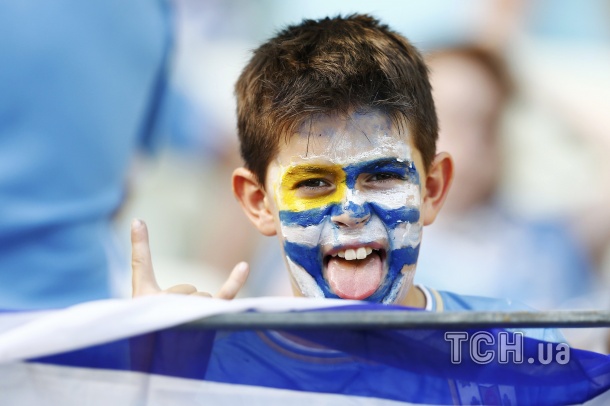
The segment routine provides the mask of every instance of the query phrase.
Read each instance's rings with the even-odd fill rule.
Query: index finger
[[[154,294],[161,292],[156,280],[152,264],[147,226],[144,222],[138,219],[133,219],[131,226],[132,262],[132,297]]]

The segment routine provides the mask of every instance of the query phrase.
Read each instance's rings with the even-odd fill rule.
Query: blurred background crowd
[[[292,295],[276,240],[260,236],[245,218],[231,192],[231,171],[241,163],[237,148],[233,86],[252,49],[287,24],[334,14],[371,13],[411,40],[428,58],[440,122],[439,150],[449,151],[456,161],[456,176],[446,204],[436,223],[425,229],[416,282],[457,293],[514,298],[541,309],[610,307],[610,271],[610,1],[553,0],[369,1],[194,0],[152,1],[93,1],[78,7],[66,0],[43,6],[31,0],[0,4],[0,209],[0,277],[0,297],[15,294],[14,299],[0,301],[1,307],[31,307],[60,306],[111,295],[129,296],[129,223],[134,216],[148,222],[154,266],[161,286],[187,282],[214,293],[237,261],[251,262],[251,276],[241,296]],[[98,259],[98,281],[81,281],[92,285],[109,275],[107,291],[71,296],[68,292],[81,282],[78,276],[91,258]],[[44,278],[62,275],[56,286],[36,288],[37,272]],[[74,230],[58,237],[53,229],[68,223]],[[75,270],[67,274],[60,255],[69,258]],[[45,303],[44,296],[61,292],[61,298]],[[94,250],[86,241],[99,240],[99,253]],[[39,299],[18,299],[20,290]],[[80,229],[87,222],[95,231]]]

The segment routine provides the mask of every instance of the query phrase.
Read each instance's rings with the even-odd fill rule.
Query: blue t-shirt
[[[426,297],[426,310],[435,312],[452,311],[496,311],[500,312],[504,311],[508,312],[515,311],[534,311],[536,310],[520,302],[508,299],[500,299],[476,296],[462,295],[445,291],[438,291],[421,285],[417,285]],[[506,329],[513,332],[520,331],[526,336],[535,339],[553,342],[565,342],[566,340],[558,329],[550,328],[537,328],[516,329]]]
[[[111,239],[110,220],[125,198],[126,174],[135,150],[140,146],[152,147],[154,120],[165,81],[171,37],[169,11],[164,1],[134,0],[50,1],[15,0],[0,2],[0,160],[0,309],[24,309],[61,307],[84,301],[112,297],[107,248]]]

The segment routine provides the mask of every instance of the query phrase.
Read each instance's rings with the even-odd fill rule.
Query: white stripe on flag
[[[69,351],[179,325],[201,318],[224,313],[232,313],[254,310],[261,312],[268,312],[315,309],[351,305],[362,302],[335,299],[289,298],[252,298],[229,301],[182,295],[157,295],[131,299],[119,299],[88,302],[57,311],[37,312],[33,315],[26,313],[23,321],[18,314],[0,314],[0,329],[3,325],[5,330],[0,330],[0,363],[39,357],[50,354]],[[4,318],[17,321],[3,323]]]
[[[376,398],[305,392],[261,387],[202,381],[131,372],[69,367],[30,363],[14,363],[0,365],[0,405],[36,406],[41,405],[55,406],[108,406],[162,406],[174,405],[229,406],[237,405],[260,406],[327,406],[399,406],[413,405],[408,403]]]

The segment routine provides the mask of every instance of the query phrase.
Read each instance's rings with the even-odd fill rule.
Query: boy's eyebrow
[[[361,163],[349,165],[345,170],[348,179],[348,183],[354,183],[357,176],[362,173],[374,173],[380,171],[392,171],[402,176],[407,177],[410,182],[417,184],[419,184],[419,174],[413,161],[408,159],[403,160],[395,157],[389,157],[387,158],[382,158]]]
[[[345,169],[356,169],[361,172],[366,172],[373,171],[381,169],[396,169],[401,170],[405,172],[409,172],[411,168],[415,169],[412,160],[400,160],[397,158],[381,158],[379,159],[351,165],[350,165]]]
[[[319,164],[315,165],[309,164],[300,165],[292,166],[287,169],[285,173],[286,175],[303,174],[322,174],[334,172],[341,169],[338,165],[323,165]]]

